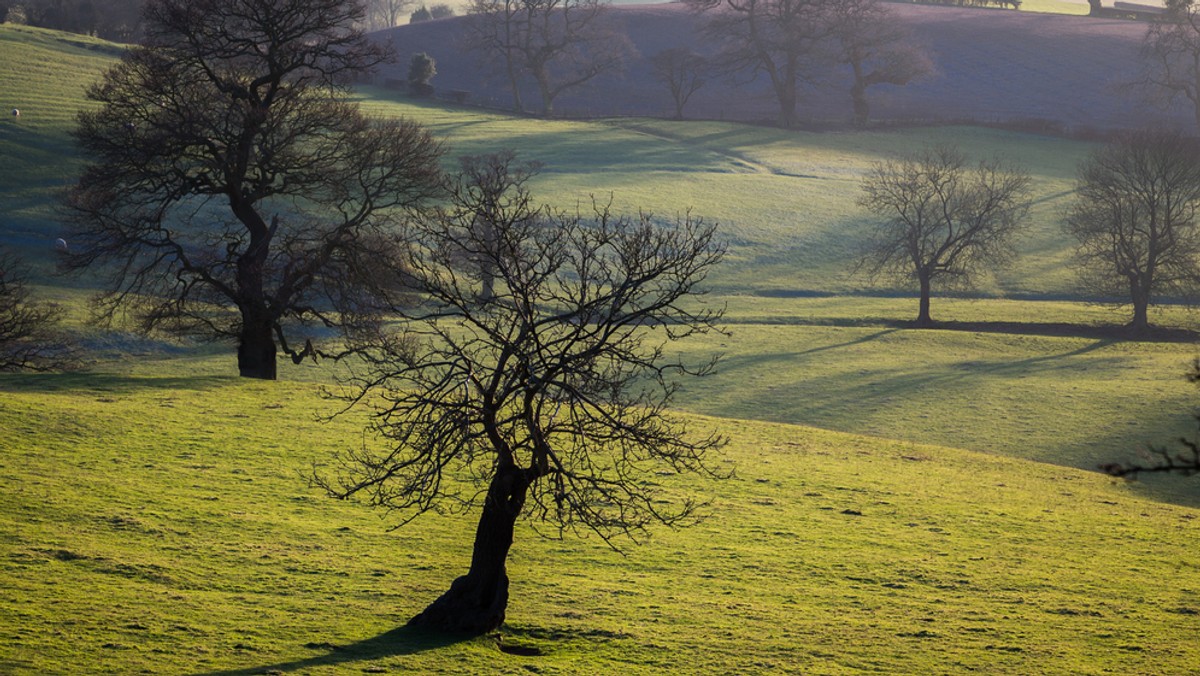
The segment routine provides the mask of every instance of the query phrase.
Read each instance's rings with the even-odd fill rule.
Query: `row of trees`
[[[141,13],[144,0],[0,0],[0,18],[9,23],[24,24],[78,33],[94,35],[118,42],[131,42],[140,36]]]
[[[817,81],[833,68],[844,67],[851,75],[850,96],[856,121],[863,125],[869,120],[868,88],[883,84],[904,85],[934,70],[928,53],[914,45],[891,11],[880,0],[686,0],[691,9],[703,17],[701,37],[706,44],[718,45],[714,52],[703,56],[691,49],[671,48],[652,57],[653,72],[669,87],[680,118],[689,97],[712,76],[768,78],[779,103],[781,125],[793,126],[802,88]],[[482,54],[481,62],[494,68],[508,81],[515,111],[525,112],[521,83],[528,77],[535,82],[541,95],[541,114],[552,115],[557,96],[602,74],[620,71],[637,52],[625,33],[613,24],[601,0],[474,0],[469,10],[470,44]]]
[[[1177,134],[1146,131],[1127,134],[1096,151],[1081,164],[1074,202],[1064,220],[1064,229],[1077,243],[1075,254],[1083,286],[1090,295],[1106,298],[1125,298],[1132,307],[1131,329],[1144,332],[1149,326],[1149,308],[1160,296],[1169,295],[1195,301],[1200,295],[1200,142]],[[931,325],[930,294],[935,280],[945,286],[968,285],[982,272],[1009,263],[1015,254],[1013,243],[1024,224],[1029,205],[1029,175],[993,160],[971,166],[962,153],[952,148],[937,148],[876,165],[863,181],[860,204],[884,219],[873,230],[859,265],[872,275],[915,279],[921,292],[917,324]]]

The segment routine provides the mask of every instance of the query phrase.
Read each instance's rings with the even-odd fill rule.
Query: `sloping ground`
[[[880,86],[871,91],[875,119],[922,122],[956,120],[1006,123],[1044,121],[1074,130],[1139,126],[1150,122],[1190,125],[1190,113],[1181,107],[1161,112],[1119,91],[1120,85],[1135,78],[1138,64],[1137,52],[1146,24],[1128,21],[1019,12],[895,4],[892,9],[933,54],[940,72],[924,81],[904,88]],[[711,51],[697,33],[698,19],[679,4],[614,7],[613,13],[641,54],[622,76],[599,79],[586,88],[563,94],[555,105],[560,113],[567,116],[670,115],[675,111],[666,87],[654,79],[647,58],[670,47],[687,46],[701,52]],[[380,82],[403,79],[409,55],[425,50],[437,60],[439,73],[434,82],[440,92],[464,91],[473,103],[508,108],[512,100],[502,78],[488,75],[465,37],[466,17],[402,26],[384,34],[397,48],[401,61],[380,75]],[[697,92],[685,111],[688,117],[758,121],[775,119],[779,111],[765,79],[740,85],[720,77]],[[847,85],[840,73],[830,73],[830,79],[842,81],[810,90],[801,104],[800,116],[812,122],[842,122],[850,116]],[[530,82],[524,95],[527,108],[538,110],[538,95]]]

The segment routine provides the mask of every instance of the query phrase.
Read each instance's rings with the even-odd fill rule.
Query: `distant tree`
[[[440,19],[455,16],[455,10],[449,4],[440,3],[429,7],[429,11],[431,19]]]
[[[437,73],[435,60],[425,52],[413,54],[410,60],[407,79],[410,90],[415,96],[432,96],[434,89],[430,82]]]
[[[994,160],[969,166],[963,153],[952,147],[936,147],[895,160],[876,164],[864,179],[859,204],[886,221],[879,222],[866,244],[858,265],[874,277],[880,275],[917,280],[921,294],[917,325],[931,326],[930,297],[933,283],[968,285],[983,271],[1005,264],[1015,255],[1011,244],[1028,211],[1030,178],[1025,172],[1006,167]]]
[[[366,11],[365,19],[366,30],[375,31],[391,28],[399,25],[413,3],[413,0],[367,0],[365,6]]]
[[[1097,17],[1103,14],[1102,0],[1088,0],[1089,10],[1089,16]]]
[[[555,99],[565,91],[576,88],[605,73],[620,71],[627,60],[635,51],[627,36],[610,24],[607,4],[597,0],[473,0],[469,10],[472,47],[478,51],[485,62],[502,64],[512,90],[515,110],[523,112],[520,91],[521,79],[527,75],[534,80],[541,96],[543,116],[553,116]]]
[[[75,227],[67,266],[76,269],[104,266],[112,275],[108,291],[99,301],[106,317],[130,312],[145,330],[164,329],[238,343],[238,368],[244,377],[274,379],[279,349],[297,362],[318,352],[303,333],[309,321],[336,328],[371,319],[371,296],[388,292],[374,280],[392,278],[378,267],[387,254],[378,247],[398,208],[411,207],[438,191],[440,146],[417,124],[402,120],[370,120],[347,98],[347,82],[389,56],[352,27],[364,18],[361,3],[338,0],[152,0],[146,10],[148,42],[129,51],[87,94],[96,105],[79,114],[76,137],[88,163],[68,199]]]
[[[728,73],[748,73],[755,77],[762,72],[768,76],[780,108],[780,123],[784,128],[793,126],[796,119],[800,88],[828,70],[829,63],[827,42],[831,35],[833,11],[840,0],[684,0],[685,5],[704,16],[703,35],[722,48],[711,60],[716,68]]]
[[[12,252],[0,250],[0,371],[26,370],[41,371],[62,369],[73,365],[76,351],[72,343],[58,327],[62,313],[57,306],[34,300],[28,288],[28,270]]]
[[[659,52],[651,58],[654,77],[668,87],[675,105],[675,119],[682,121],[684,108],[692,95],[706,83],[707,62],[704,57],[686,48],[674,47]]]
[[[1065,221],[1065,230],[1077,240],[1076,256],[1085,288],[1100,296],[1125,296],[1134,309],[1130,328],[1141,331],[1149,326],[1148,309],[1158,294],[1173,293],[1192,300],[1200,287],[1200,225],[1196,222],[1200,201],[1200,143],[1175,133],[1139,132],[1127,134],[1097,151],[1080,165],[1075,201]]]
[[[498,154],[481,174],[511,178],[500,202],[477,198],[495,190],[462,183],[450,210],[413,223],[402,239],[410,245],[407,261],[422,301],[396,309],[403,321],[400,335],[365,335],[362,367],[348,383],[356,387],[351,400],[376,407],[374,430],[388,443],[382,451],[353,450],[342,457],[335,476],[317,475],[316,482],[341,499],[357,495],[408,520],[424,512],[463,504],[481,507],[469,571],[408,624],[445,632],[484,633],[503,623],[509,598],[506,565],[517,519],[523,514],[551,526],[552,535],[591,530],[615,547],[617,537],[636,534],[655,523],[680,524],[694,515],[696,501],[656,490],[646,479],[661,471],[716,474],[707,457],[724,443],[719,436],[694,436],[686,422],[668,412],[677,376],[707,374],[713,362],[691,364],[665,359],[665,342],[716,329],[722,313],[696,303],[697,287],[723,255],[713,227],[688,218],[674,227],[657,227],[648,216],[619,218],[600,208],[591,219],[534,206],[512,154]],[[495,276],[495,294],[479,295],[481,259]]]
[[[409,22],[412,23],[417,23],[427,21],[433,18],[429,9],[424,4],[410,15]]]
[[[1101,465],[1100,469],[1113,476],[1135,478],[1142,473],[1175,473],[1187,476],[1200,474],[1200,412],[1192,414],[1198,425],[1198,433],[1191,439],[1182,436],[1175,441],[1182,449],[1152,446],[1144,453],[1142,462],[1122,463],[1110,463]],[[1191,369],[1187,375],[1188,381],[1200,385],[1200,359],[1194,361]]]
[[[898,20],[894,13],[880,0],[842,0],[833,4],[829,17],[831,34],[839,62],[850,67],[853,79],[850,91],[856,125],[865,126],[869,120],[868,88],[883,84],[902,86],[933,72],[933,64],[927,52],[913,43],[913,36]]]
[[[1140,84],[1148,89],[1151,94],[1167,104],[1182,98],[1191,106],[1196,125],[1200,129],[1200,9],[1190,0],[1168,0],[1165,13],[1159,18],[1150,22],[1141,49],[1141,53],[1144,69]]]

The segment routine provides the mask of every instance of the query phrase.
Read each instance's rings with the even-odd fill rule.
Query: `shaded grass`
[[[472,516],[428,517],[391,534],[382,520],[359,506],[324,499],[305,486],[301,474],[328,450],[360,442],[358,419],[317,424],[313,415],[327,409],[312,384],[248,383],[230,377],[128,376],[116,373],[83,378],[0,376],[0,421],[10,433],[0,443],[0,632],[0,662],[7,673],[358,673],[384,670],[426,673],[752,673],[1184,673],[1200,660],[1196,646],[1176,639],[1200,630],[1193,559],[1197,511],[1143,501],[1125,484],[1080,471],[960,451],[779,425],[732,421],[715,422],[734,439],[726,455],[738,465],[737,479],[712,484],[681,476],[645,476],[649,484],[712,496],[709,520],[690,530],[661,532],[623,557],[594,540],[540,541],[524,526],[513,554],[511,618],[500,636],[450,643],[396,629],[466,568]],[[540,656],[500,653],[498,641]]]

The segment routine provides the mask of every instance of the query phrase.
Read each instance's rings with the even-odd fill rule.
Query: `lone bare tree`
[[[1145,132],[1130,133],[1098,150],[1080,165],[1075,201],[1064,223],[1066,231],[1078,241],[1076,255],[1080,268],[1080,279],[1088,290],[1101,297],[1126,296],[1134,309],[1130,327],[1137,331],[1149,327],[1148,310],[1157,295],[1170,292],[1191,300],[1200,289],[1200,224],[1196,223],[1200,201],[1200,143],[1175,133]]]
[[[62,313],[58,306],[34,300],[28,286],[28,270],[14,254],[0,249],[0,371],[26,370],[37,371],[57,370],[74,365],[76,349],[58,327]]]
[[[746,72],[754,76],[764,72],[769,79],[779,105],[781,127],[791,127],[795,124],[800,87],[810,82],[830,64],[825,43],[831,35],[831,19],[836,0],[683,0],[688,7],[706,17],[703,29],[704,36],[722,46],[721,50],[712,60],[715,66],[728,73]]]
[[[372,31],[384,30],[399,25],[408,13],[415,0],[366,0],[365,9],[365,25],[367,30]]]
[[[438,189],[440,147],[420,125],[402,120],[369,120],[345,97],[348,80],[389,57],[354,28],[364,17],[361,3],[338,0],[151,0],[146,9],[147,43],[130,50],[87,94],[98,105],[79,114],[76,137],[88,163],[67,201],[75,222],[69,266],[78,269],[104,265],[112,281],[100,304],[109,318],[121,311],[132,313],[145,330],[165,329],[238,342],[238,370],[245,377],[275,379],[278,349],[297,361],[315,352],[306,336],[294,336],[298,325],[313,320],[332,327],[355,315],[331,311],[333,301],[364,293],[376,277],[369,264],[380,255],[372,248],[397,209],[414,206]]]
[[[564,92],[580,86],[605,73],[620,71],[636,51],[626,35],[613,27],[609,20],[607,5],[599,0],[473,0],[469,9],[472,48],[477,49],[486,63],[503,65],[513,95],[514,111],[524,112],[520,91],[522,79],[530,76],[536,84],[542,100],[542,115],[553,116],[555,99]]]
[[[933,283],[968,285],[982,272],[1002,265],[1014,258],[1013,241],[1028,211],[1030,178],[1025,172],[1005,166],[996,160],[983,161],[972,167],[960,151],[951,147],[935,147],[894,160],[877,163],[864,179],[859,204],[885,220],[878,223],[865,245],[857,267],[875,277],[880,275],[917,280],[921,294],[917,325],[931,326],[930,297]]]
[[[665,358],[664,343],[716,329],[722,312],[698,304],[698,286],[723,254],[713,227],[688,218],[672,227],[657,227],[649,216],[615,217],[602,207],[590,218],[535,207],[524,185],[524,171],[510,154],[491,156],[493,176],[512,176],[502,200],[475,201],[476,192],[458,193],[453,209],[413,223],[404,240],[409,243],[407,265],[423,301],[397,309],[405,328],[398,334],[363,335],[361,369],[349,380],[351,401],[376,407],[374,431],[388,443],[382,451],[358,450],[342,455],[335,477],[317,472],[316,482],[338,497],[362,496],[371,504],[400,512],[408,518],[449,505],[481,505],[470,569],[408,624],[441,631],[484,633],[504,621],[508,598],[506,562],[518,517],[525,513],[552,528],[552,535],[592,530],[612,545],[617,536],[635,535],[653,523],[679,524],[694,515],[695,500],[674,500],[643,481],[655,471],[716,473],[705,456],[723,444],[721,437],[693,435],[687,424],[668,413],[677,375],[704,375],[715,361],[692,364]],[[479,294],[485,268],[495,275],[493,294]]]
[[[680,120],[684,118],[684,108],[693,94],[706,84],[708,66],[705,58],[693,51],[682,47],[674,47],[659,52],[650,59],[654,77],[668,87],[675,106],[675,119]]]
[[[1141,49],[1144,69],[1140,84],[1148,89],[1151,94],[1165,103],[1170,103],[1183,97],[1191,106],[1196,124],[1200,129],[1200,9],[1190,0],[1168,0],[1165,13],[1149,24]]]
[[[879,0],[842,0],[833,4],[830,14],[831,33],[839,63],[849,66],[853,77],[850,92],[856,126],[865,126],[869,120],[870,109],[867,93],[868,88],[885,84],[903,86],[934,71],[933,63],[926,51],[913,43],[913,36],[898,20],[894,13]]]

